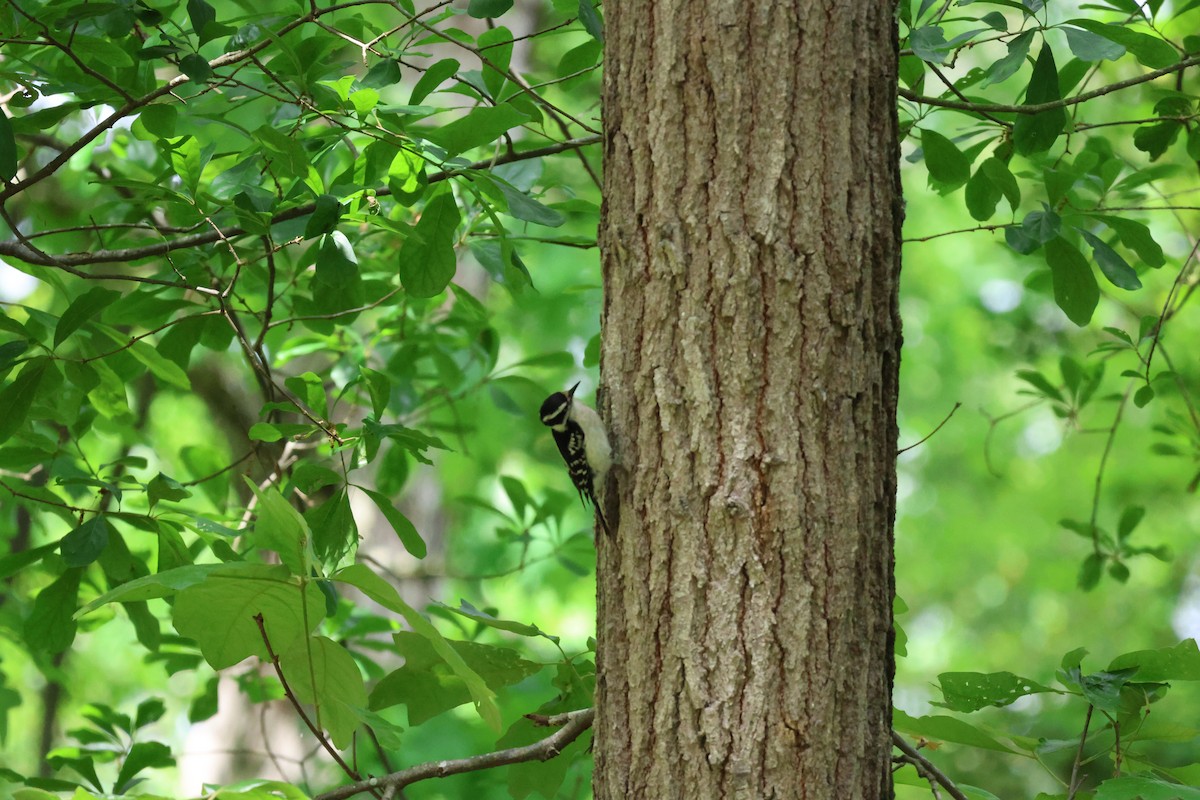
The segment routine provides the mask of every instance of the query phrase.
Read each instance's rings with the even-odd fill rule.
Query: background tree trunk
[[[891,794],[889,757],[897,379],[901,336],[897,304],[901,216],[896,109],[896,42],[892,3],[657,0],[607,0],[604,218],[600,229],[606,302],[603,320],[603,403],[620,461],[618,535],[599,542],[599,676],[596,757],[596,798],[882,798]]]

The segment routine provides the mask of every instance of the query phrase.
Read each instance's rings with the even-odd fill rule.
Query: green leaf
[[[201,45],[210,39],[205,37],[205,29],[212,23],[216,22],[216,11],[206,0],[187,0],[187,12],[194,32],[198,37]]]
[[[203,56],[194,53],[183,57],[179,62],[179,69],[193,81],[199,83],[203,83],[213,76],[213,71],[209,63]]]
[[[455,233],[460,221],[458,206],[447,184],[442,184],[431,195],[418,222],[400,249],[399,258],[399,271],[401,282],[408,293],[415,297],[434,297],[443,291],[453,278],[456,270]]]
[[[603,43],[604,39],[603,30],[603,21],[600,14],[592,0],[579,0],[577,16],[584,28],[597,41]]]
[[[1011,753],[1017,752],[976,727],[960,719],[941,715],[920,717],[912,717],[897,708],[893,713],[893,727],[898,731],[912,735],[937,740],[962,744],[986,750]]]
[[[1133,141],[1136,148],[1148,154],[1152,162],[1161,157],[1175,140],[1184,127],[1181,123],[1172,120],[1154,124],[1139,126],[1134,132]]]
[[[389,164],[387,178],[388,186],[394,198],[399,202],[406,205],[416,202],[423,194],[428,184],[424,161],[417,155],[406,149],[400,149]]]
[[[7,181],[14,179],[18,170],[18,163],[17,150],[14,131],[4,109],[0,108],[0,179]]]
[[[1075,246],[1059,235],[1045,244],[1045,259],[1051,271],[1055,301],[1071,321],[1082,327],[1090,321],[1099,299],[1099,288],[1094,275],[1086,259]]]
[[[1093,218],[1102,222],[1117,234],[1123,245],[1133,250],[1146,265],[1153,268],[1159,268],[1165,264],[1165,258],[1162,249],[1154,239],[1148,227],[1144,224],[1137,221],[1120,217],[1093,214]]]
[[[312,300],[312,309],[322,314],[339,314],[363,307],[366,301],[365,288],[357,258],[352,245],[347,236],[340,231],[335,230],[322,238],[315,262],[311,286]],[[355,314],[345,314],[344,320],[354,320]]]
[[[252,656],[268,659],[267,649],[254,616],[261,614],[272,649],[278,654],[287,651],[299,638],[309,635],[325,616],[325,598],[315,582],[307,581],[302,584],[284,566],[258,564],[255,571],[242,569],[232,572],[214,571],[200,583],[184,589],[177,594],[173,610],[173,623],[179,634],[196,641],[205,659],[213,669],[224,669]]]
[[[487,177],[497,186],[507,202],[509,214],[518,219],[550,227],[557,227],[563,224],[565,218],[561,213],[542,204],[526,193],[514,187],[504,180],[489,176]]]
[[[1068,24],[1079,27],[1124,47],[1143,65],[1152,69],[1158,69],[1174,65],[1179,62],[1179,54],[1169,43],[1160,38],[1139,32],[1126,27],[1108,24],[1090,19],[1077,18],[1068,20]]]
[[[1005,706],[1022,697],[1033,694],[1056,691],[1034,681],[1006,672],[988,673],[953,672],[939,674],[939,684],[945,701],[933,704],[962,712],[971,712],[990,706]]]
[[[353,740],[353,734],[359,723],[358,716],[353,709],[367,706],[367,693],[357,664],[345,647],[324,636],[299,638],[286,652],[280,653],[280,663],[288,682],[299,701],[316,705],[316,718],[319,725],[327,731],[335,746],[341,749],[349,747]]]
[[[1155,391],[1151,385],[1144,385],[1137,390],[1134,395],[1134,403],[1137,408],[1143,408],[1153,400],[1155,396]]]
[[[957,147],[951,140],[935,131],[923,130],[921,136],[922,146],[931,184],[937,188],[940,194],[945,194],[966,183],[970,176],[971,161]]]
[[[444,82],[456,74],[460,67],[460,62],[452,58],[447,58],[438,61],[426,69],[424,73],[414,86],[408,101],[410,105],[418,105],[432,92]]]
[[[101,555],[108,543],[110,530],[109,525],[101,513],[93,517],[64,536],[60,543],[60,550],[63,558],[68,567],[83,567],[92,563]]]
[[[981,222],[990,219],[994,214],[998,203],[1002,195],[1000,188],[987,176],[981,164],[967,183],[964,195],[967,209],[973,218]]]
[[[427,546],[411,521],[394,506],[388,497],[379,492],[367,489],[363,487],[357,487],[362,491],[372,500],[389,523],[401,541],[406,550],[415,557],[419,559],[425,558],[427,551]]]
[[[1050,399],[1060,402],[1065,402],[1064,398],[1057,388],[1046,378],[1040,372],[1033,370],[1019,370],[1016,374],[1018,378],[1025,381],[1033,386],[1044,396]]]
[[[314,211],[310,216],[306,225],[304,235],[306,239],[333,232],[339,221],[344,207],[334,195],[322,194],[316,198]]]
[[[999,188],[1003,196],[1008,202],[1014,215],[1020,205],[1021,195],[1018,183],[1005,162],[994,156],[983,161],[979,168],[995,186]]]
[[[1153,777],[1134,776],[1125,776],[1106,780],[1098,786],[1094,795],[1094,800],[1200,800],[1200,788],[1168,783]]]
[[[1076,57],[1084,61],[1117,60],[1127,52],[1125,47],[1102,36],[1077,28],[1068,26],[1063,28],[1071,51]]]
[[[246,482],[258,500],[257,516],[254,527],[254,541],[259,548],[277,552],[283,565],[289,568],[294,575],[308,576],[312,562],[311,533],[307,523],[303,517],[291,504],[286,501],[275,487],[271,486],[261,490],[255,483],[246,478]]]
[[[28,361],[15,379],[0,391],[0,444],[11,438],[24,423],[39,387],[50,365],[50,358],[40,357]]]
[[[83,572],[83,568],[70,568],[53,582],[41,590],[33,601],[33,606],[24,626],[24,638],[31,650],[53,654],[65,651],[73,642],[77,628],[73,615],[75,611],[79,586]]]
[[[981,88],[1003,81],[1015,74],[1025,62],[1033,39],[1034,31],[1030,30],[1020,34],[1008,43],[1006,55],[992,64],[986,71]]]
[[[399,83],[403,77],[399,62],[393,58],[385,58],[373,65],[360,81],[360,85],[369,88],[381,88]],[[420,101],[410,101],[414,104]]]
[[[140,772],[146,769],[171,767],[175,765],[175,760],[169,747],[159,742],[136,742],[129,749],[122,764],[112,791],[117,794],[124,794],[133,784],[134,777]]]
[[[1020,114],[1014,123],[1013,132],[1013,143],[1017,152],[1023,155],[1030,155],[1046,151],[1052,146],[1065,125],[1067,117],[1065,109],[1060,107],[1033,114]],[[1043,43],[1026,91],[1025,105],[1034,105],[1061,100],[1059,78],[1051,48],[1047,43]]]
[[[115,301],[122,296],[120,292],[100,287],[93,287],[72,301],[64,312],[55,329],[54,340],[54,347],[57,348],[64,340]]]
[[[81,617],[104,605],[114,602],[134,602],[170,596],[183,589],[199,584],[215,573],[231,576],[243,574],[251,578],[259,576],[266,568],[274,575],[282,568],[276,565],[265,565],[248,562],[234,562],[227,564],[219,563],[183,566],[134,579],[120,585],[91,601],[74,613],[75,618]]]
[[[1093,255],[1101,271],[1112,284],[1122,289],[1133,290],[1141,288],[1142,284],[1135,271],[1121,256],[1106,243],[1098,237],[1086,230],[1079,230],[1083,237],[1093,249]]]
[[[415,633],[401,632],[394,635],[397,653],[404,657],[404,666],[381,679],[371,693],[370,707],[376,710],[402,704],[407,705],[409,725],[418,725],[438,714],[471,701],[471,695],[466,683],[448,668],[429,640]],[[471,642],[448,640],[449,644],[468,666],[493,690],[516,684],[543,669],[543,665],[523,659],[512,649]]]
[[[424,132],[424,137],[445,150],[448,156],[453,156],[475,147],[489,144],[510,129],[529,122],[530,118],[510,103],[504,103],[497,106],[483,106],[476,108],[465,116],[440,128]]]
[[[513,7],[514,0],[470,0],[467,11],[470,16],[477,18],[492,18],[500,16],[505,13]]]
[[[426,638],[456,676],[466,685],[477,710],[483,720],[497,732],[501,729],[500,713],[495,701],[495,696],[479,675],[475,673],[429,621],[405,603],[391,585],[362,565],[352,565],[334,574],[333,579],[357,587],[369,597],[385,607],[402,615],[414,632]]]
[[[1094,552],[1088,555],[1081,564],[1077,580],[1078,587],[1085,591],[1090,591],[1098,584],[1102,574],[1105,558],[1102,554]]]
[[[1184,639],[1174,646],[1152,650],[1140,650],[1121,655],[1114,659],[1106,670],[1110,672],[1116,672],[1138,666],[1137,678],[1141,681],[1170,681],[1175,680],[1200,681],[1200,650],[1195,639]]]

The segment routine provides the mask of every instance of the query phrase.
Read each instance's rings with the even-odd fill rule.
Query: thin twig
[[[1074,799],[1079,788],[1078,775],[1090,723],[1093,714],[1094,706],[1089,704],[1075,759],[1073,765],[1068,790],[1067,800],[1074,800]]]
[[[957,787],[953,781],[922,755],[899,734],[892,731],[892,744],[899,749],[923,777],[934,780],[939,784],[956,800],[968,800],[967,796]]]
[[[956,402],[952,409],[942,421],[931,432],[914,444],[897,451],[897,456],[926,442],[940,430],[950,419],[962,404],[961,402]]]
[[[361,776],[349,765],[345,761],[324,735],[322,731],[312,722],[284,676],[278,656],[274,651],[265,627],[264,617],[261,613],[255,614],[253,618],[259,629],[271,663],[284,691],[286,696],[299,716],[306,726],[326,751],[348,776],[356,780],[361,780]],[[367,787],[362,791],[370,791],[374,796],[380,797],[373,787]]]
[[[483,770],[501,766],[538,760],[544,761],[559,755],[565,747],[576,739],[593,725],[594,709],[586,708],[551,717],[550,724],[563,725],[558,731],[533,744],[501,750],[460,759],[427,762],[378,778],[373,778],[316,795],[313,800],[343,800],[363,792],[394,787],[400,789],[419,781]]]

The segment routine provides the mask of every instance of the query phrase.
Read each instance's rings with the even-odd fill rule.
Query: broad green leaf
[[[1184,129],[1183,125],[1176,121],[1172,120],[1159,123],[1139,126],[1134,132],[1133,141],[1136,148],[1148,154],[1152,162],[1161,157]]]
[[[1138,221],[1119,217],[1103,215],[1093,215],[1094,219],[1101,221],[1117,234],[1123,245],[1133,250],[1146,265],[1153,268],[1158,268],[1165,264],[1165,258],[1162,249],[1154,239],[1148,227]]]
[[[270,575],[277,574],[281,568],[276,565],[265,565],[248,562],[235,562],[226,564],[221,563],[182,566],[155,574],[145,576],[128,581],[91,601],[74,613],[75,618],[83,616],[108,603],[142,601],[170,596],[183,589],[199,584],[215,573],[235,577],[241,574],[248,578],[259,577],[266,569]]]
[[[500,16],[505,13],[513,7],[514,0],[470,0],[467,11],[470,16],[477,18],[492,18]]]
[[[1065,108],[1059,107],[1033,114],[1019,114],[1013,126],[1013,143],[1017,152],[1023,155],[1031,155],[1049,150],[1062,131],[1067,119]],[[1034,105],[1061,100],[1059,76],[1049,43],[1043,43],[1026,91],[1025,105]]]
[[[458,60],[451,58],[447,58],[438,61],[426,69],[424,73],[414,86],[408,101],[410,105],[419,105],[432,92],[444,82],[456,74],[461,66]]]
[[[357,257],[349,239],[342,231],[335,230],[323,237],[317,254],[311,287],[313,309],[321,314],[339,314],[361,308],[366,300],[365,290]],[[355,314],[345,314],[341,319],[351,321],[355,318]]]
[[[504,180],[494,180],[507,202],[509,214],[518,219],[550,227],[557,227],[563,224],[565,217],[557,211],[544,205],[526,193],[512,186]]]
[[[1200,788],[1165,782],[1153,777],[1133,776],[1124,776],[1104,781],[1096,790],[1093,800],[1200,800]]]
[[[332,565],[339,563],[356,549],[359,540],[358,529],[345,487],[339,487],[330,498],[305,512],[304,517],[312,532],[312,540],[316,558],[324,564]]]
[[[429,640],[415,633],[401,632],[394,635],[397,652],[405,658],[404,666],[384,677],[371,692],[370,706],[375,710],[402,704],[407,705],[409,724],[417,725],[445,711],[471,701],[471,695],[464,681],[450,670]],[[519,682],[543,669],[543,665],[522,659],[514,650],[471,642],[447,640],[449,644],[472,670],[481,677],[491,689],[496,690]]]
[[[407,551],[417,558],[424,558],[427,553],[426,544],[414,526],[392,503],[389,498],[381,493],[361,487],[357,487],[362,491],[372,500],[390,524]]]
[[[290,569],[294,575],[308,576],[312,562],[312,549],[311,534],[308,525],[299,511],[286,501],[275,487],[269,486],[262,490],[246,477],[246,482],[253,492],[258,502],[257,515],[254,526],[254,539],[257,547],[277,552],[283,565]]]
[[[314,211],[310,216],[306,225],[304,235],[306,239],[333,232],[338,224],[344,207],[334,195],[322,194],[316,198]]]
[[[96,286],[74,299],[64,312],[55,329],[54,340],[54,347],[58,347],[60,343],[121,296],[121,293],[116,291]]]
[[[457,608],[442,604],[437,605],[456,614],[469,618],[486,626],[528,637],[538,636],[557,641],[557,637],[550,636],[541,630],[535,625],[500,619],[477,609],[466,601],[462,600]]]
[[[24,639],[32,651],[54,654],[65,651],[74,640],[77,628],[74,616],[79,586],[83,572],[83,568],[70,568],[50,584],[41,590],[34,599],[32,609],[24,623]]]
[[[387,177],[388,187],[397,202],[406,205],[416,202],[423,194],[428,185],[427,176],[422,158],[409,150],[401,148],[393,157],[388,168]]]
[[[358,716],[353,709],[367,706],[367,694],[359,668],[345,647],[324,636],[300,637],[286,652],[279,654],[282,669],[293,691],[301,702],[316,705],[316,722],[327,732],[336,747],[343,750],[352,743],[353,734],[359,723]]]
[[[453,156],[475,147],[491,143],[508,130],[529,122],[530,118],[510,103],[504,103],[497,106],[482,106],[473,110],[465,116],[440,128],[423,132],[424,137],[445,150],[448,156]]]
[[[477,47],[488,62],[482,69],[482,76],[484,84],[492,98],[499,99],[507,79],[506,74],[509,69],[513,48],[513,36],[510,30],[502,25],[485,31],[478,37]]]
[[[1084,61],[1117,60],[1127,52],[1125,47],[1111,40],[1093,33],[1073,27],[1067,26],[1062,29],[1066,35],[1067,41],[1072,53],[1078,58]]]
[[[70,41],[70,46],[73,52],[86,62],[111,67],[128,67],[133,66],[134,60],[125,50],[113,43],[97,37],[76,34]]]
[[[67,567],[85,567],[100,557],[109,541],[110,529],[104,515],[99,513],[64,536],[60,543],[60,550]]]
[[[399,251],[399,270],[401,282],[408,293],[415,297],[434,297],[445,289],[453,278],[456,270],[455,233],[460,221],[458,206],[447,184],[443,184],[431,194],[419,220]]]
[[[297,640],[311,633],[324,617],[326,606],[324,596],[315,582],[308,581],[303,584],[291,577],[286,567],[275,565],[258,565],[259,573],[212,573],[202,582],[184,589],[177,594],[173,610],[173,623],[179,634],[196,641],[206,661],[215,669],[224,669],[254,655],[267,660],[268,652],[255,617],[261,613],[272,649],[277,655],[290,649]]]
[[[193,53],[187,55],[180,59],[179,64],[180,70],[196,83],[203,83],[213,76],[213,71],[208,61],[203,56]]]
[[[4,109],[0,107],[0,180],[9,181],[15,177],[18,170],[17,148],[13,129]]]
[[[1074,245],[1058,236],[1045,244],[1045,258],[1051,272],[1056,303],[1073,323],[1082,327],[1090,321],[1100,296],[1098,284],[1087,260]]]
[[[0,391],[0,444],[11,438],[24,423],[39,387],[50,366],[50,358],[40,357],[28,361],[16,378]]]
[[[399,62],[393,58],[385,58],[373,65],[360,81],[362,86],[370,88],[381,88],[399,83],[403,77]]]
[[[1005,706],[1024,696],[1032,694],[1056,691],[1034,681],[1006,672],[988,673],[953,672],[940,674],[938,678],[944,701],[935,704],[958,712],[971,712],[990,706]]]
[[[1017,377],[1025,381],[1033,386],[1044,396],[1050,399],[1060,402],[1065,402],[1061,392],[1043,375],[1039,372],[1034,370],[1018,370],[1016,373]]]
[[[994,156],[983,161],[980,166],[981,170],[1001,192],[1003,196],[1008,202],[1014,215],[1020,205],[1021,195],[1018,183],[1005,162]]]
[[[171,750],[168,746],[159,742],[143,742],[133,743],[125,756],[113,787],[113,791],[119,794],[125,793],[133,784],[135,776],[140,772],[147,769],[173,767],[176,762]]]
[[[604,39],[603,30],[603,20],[593,0],[579,0],[577,16],[586,31],[597,41],[603,43]]]
[[[284,384],[291,391],[311,410],[323,418],[328,416],[328,406],[326,392],[323,378],[315,373],[310,371],[294,376],[285,379]]]
[[[918,717],[912,717],[897,708],[893,713],[893,726],[895,730],[915,736],[967,745],[981,749],[1012,753],[1018,752],[1002,743],[982,730],[960,719],[941,715]]]
[[[1175,680],[1200,681],[1200,650],[1195,639],[1184,639],[1174,646],[1155,650],[1143,650],[1126,653],[1114,659],[1106,669],[1110,672],[1120,671],[1135,666],[1139,668],[1137,675],[1139,681],[1170,681]]]
[[[1003,81],[1015,74],[1025,62],[1033,39],[1034,31],[1030,30],[1020,34],[1008,43],[1006,55],[992,64],[986,71],[981,88]]]
[[[205,29],[212,23],[216,22],[216,11],[206,0],[187,0],[187,12],[194,32],[199,39],[200,45],[209,40],[205,37]]]
[[[334,574],[333,580],[347,583],[358,588],[371,598],[385,607],[402,615],[414,632],[428,639],[434,649],[467,687],[477,711],[483,720],[497,732],[501,729],[500,713],[495,701],[495,696],[480,676],[473,671],[430,622],[404,602],[393,587],[363,565],[352,565]]]
[[[981,165],[970,178],[966,185],[964,196],[968,211],[974,219],[981,222],[990,219],[994,214],[998,203],[1002,195],[1000,188],[987,176]]]
[[[1124,47],[1143,65],[1152,69],[1158,69],[1174,65],[1179,61],[1178,51],[1163,39],[1122,26],[1103,23],[1093,19],[1069,19],[1068,24],[1079,27]]]
[[[152,375],[169,385],[184,391],[190,391],[192,387],[186,372],[175,363],[164,356],[144,339],[131,342],[131,337],[110,326],[96,323],[95,328],[103,332],[115,343],[124,347],[125,351],[129,353],[149,370]],[[92,362],[95,369],[100,370],[99,362]]]
[[[1093,254],[1099,267],[1108,280],[1119,288],[1130,290],[1141,288],[1142,284],[1133,268],[1114,250],[1106,243],[1093,234],[1085,230],[1079,231],[1093,249]]]
[[[970,177],[970,159],[965,156],[951,140],[936,131],[923,129],[921,136],[922,147],[931,185],[935,186],[941,194],[945,194],[965,184]]]
[[[398,424],[382,424],[368,417],[363,423],[363,434],[368,450],[377,449],[380,441],[384,438],[392,440],[418,461],[425,464],[432,464],[425,452],[431,447],[446,450],[450,449],[438,438]],[[373,456],[373,452],[368,459]]]

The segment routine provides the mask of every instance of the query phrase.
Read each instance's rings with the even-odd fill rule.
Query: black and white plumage
[[[596,486],[604,486],[605,477],[612,463],[611,448],[604,425],[595,411],[582,403],[574,400],[573,395],[579,384],[575,383],[569,390],[552,394],[543,403],[540,410],[541,421],[550,428],[559,450],[566,463],[571,480],[585,505],[591,503],[606,534],[611,534],[601,506],[596,497]]]

